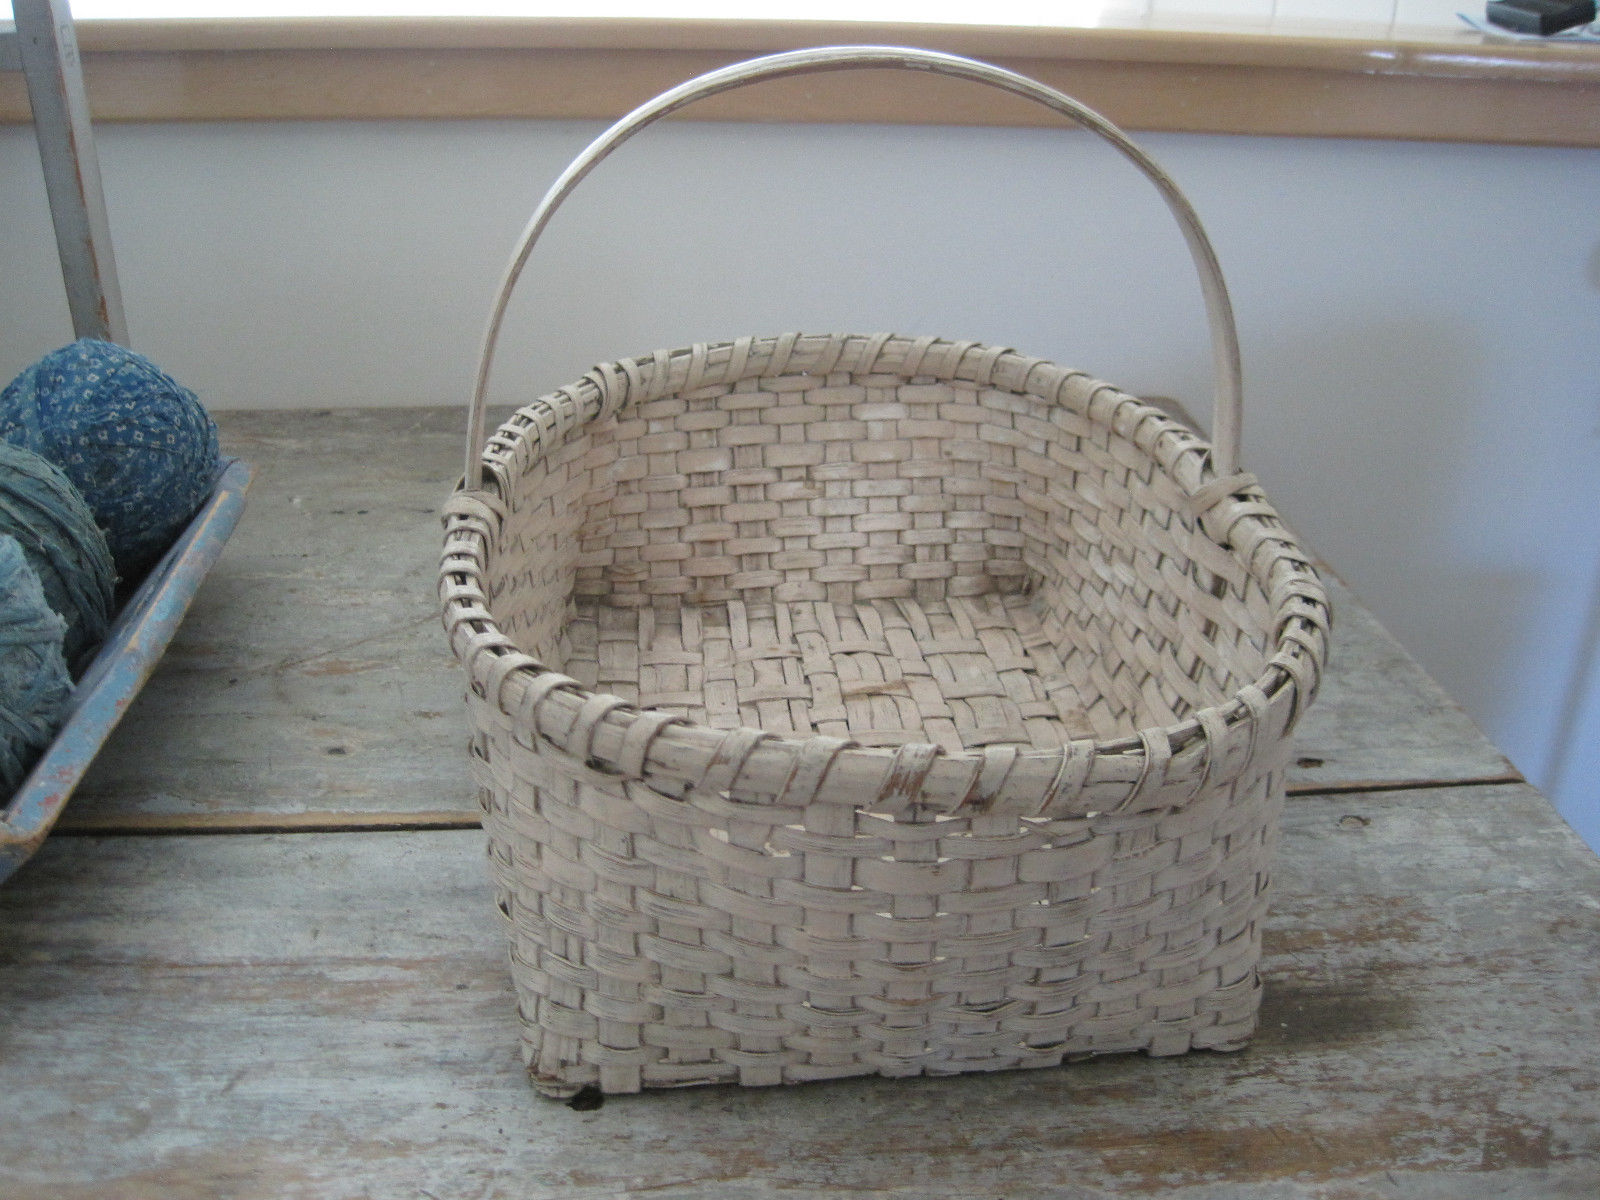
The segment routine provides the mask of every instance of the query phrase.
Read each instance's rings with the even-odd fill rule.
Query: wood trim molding
[[[821,23],[441,18],[437,19],[85,22],[78,27],[93,114],[100,121],[554,118],[606,119],[701,71],[760,53],[839,42],[912,44],[985,58],[1059,86],[1129,128],[1142,130],[1600,146],[1600,55],[1586,47],[1491,43],[1474,34],[1360,38],[1141,29],[1038,29]],[[1034,125],[1048,117],[1014,98],[941,79],[868,73],[777,82],[737,92],[695,109],[696,120]],[[30,116],[20,78],[0,75],[0,122],[25,122]]]

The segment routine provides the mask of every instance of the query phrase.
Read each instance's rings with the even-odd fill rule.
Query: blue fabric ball
[[[18,541],[42,587],[47,604],[67,622],[63,651],[74,673],[81,671],[105,637],[114,608],[115,569],[107,542],[80,493],[62,472],[34,452],[0,440],[0,532]]]
[[[45,747],[53,740],[65,713],[71,690],[71,682],[61,648],[66,622],[48,606],[41,584],[17,539],[0,534],[0,788],[8,798],[25,777]]]
[[[135,580],[167,549],[213,489],[220,464],[216,427],[195,396],[139,354],[110,343],[86,338],[48,355],[19,375],[0,395],[0,438],[34,451],[57,465],[79,489],[105,534],[122,579]]]

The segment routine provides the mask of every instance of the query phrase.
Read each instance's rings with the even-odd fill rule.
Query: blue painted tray
[[[76,685],[68,715],[56,737],[6,806],[0,825],[0,882],[5,880],[38,849],[93,760],[159,662],[195,596],[238,522],[254,469],[239,460],[227,460],[212,497],[124,605],[98,655]]]

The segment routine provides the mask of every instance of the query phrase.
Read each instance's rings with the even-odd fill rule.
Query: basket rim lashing
[[[1042,360],[975,343],[860,335],[786,335],[691,348],[598,366],[580,381],[520,410],[491,440],[484,454],[485,490],[457,493],[449,502],[440,592],[452,650],[468,671],[474,692],[538,737],[602,771],[676,795],[690,789],[729,792],[742,803],[776,803],[797,795],[878,812],[996,813],[1055,818],[1170,809],[1254,770],[1257,748],[1283,742],[1318,688],[1326,656],[1327,600],[1308,558],[1268,505],[1255,478],[1245,472],[1218,479],[1209,467],[1209,446],[1189,428],[1111,386]],[[1112,739],[1078,738],[1057,751],[995,747],[955,752],[925,743],[894,748],[860,747],[838,739],[709,728],[594,691],[526,654],[495,624],[484,574],[515,479],[588,423],[614,413],[624,394],[634,404],[695,387],[734,381],[728,370],[743,360],[742,377],[763,372],[895,374],[889,355],[919,353],[916,378],[960,380],[1003,389],[1055,373],[1057,390],[1074,381],[1093,392],[1088,414],[1150,453],[1178,486],[1207,537],[1233,554],[1271,599],[1272,654],[1257,677],[1223,702],[1198,709],[1181,722]]]
[[[1195,213],[1171,179],[1106,119],[1039,82],[971,59],[894,47],[834,47],[785,53],[713,71],[650,100],[597,138],[552,184],[515,247],[487,325],[469,414],[466,474],[446,506],[439,592],[450,646],[468,676],[473,758],[499,907],[509,922],[525,1055],[536,1086],[550,1095],[731,1080],[764,1085],[859,1074],[941,1073],[1048,1064],[1081,1053],[1239,1048],[1255,1026],[1261,925],[1291,732],[1319,689],[1328,651],[1329,603],[1309,558],[1238,461],[1242,401],[1237,334],[1217,259]],[[574,186],[630,136],[694,100],[760,80],[856,67],[909,68],[987,84],[1042,104],[1115,147],[1153,182],[1180,225],[1199,275],[1213,349],[1213,440],[1100,379],[1000,346],[884,333],[751,336],[614,360],[524,406],[488,435],[486,382],[509,297],[538,237]]]

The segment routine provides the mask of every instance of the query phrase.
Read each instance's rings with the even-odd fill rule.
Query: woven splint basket
[[[440,588],[451,646],[468,673],[473,759],[534,1083],[550,1095],[726,1081],[767,1085],[857,1074],[908,1075],[1051,1065],[1082,1054],[1240,1047],[1255,1027],[1261,930],[1290,733],[1312,699],[1326,655],[1327,601],[1302,551],[1234,459],[1238,433],[1237,349],[1222,281],[1198,221],[1170,181],[1114,128],[1056,91],[991,66],[922,51],[851,47],[781,55],[711,73],[648,104],[607,132],[554,185],[519,244],[491,319],[474,405],[466,482],[449,503]],[[606,364],[524,408],[484,442],[483,393],[505,300],[549,215],[590,168],[635,131],[688,101],[756,79],[849,66],[909,66],[987,83],[1033,98],[1107,138],[1145,170],[1180,218],[1201,271],[1219,364],[1218,447],[1108,384],[1034,358],[972,343],[883,335],[750,338]]]

